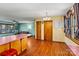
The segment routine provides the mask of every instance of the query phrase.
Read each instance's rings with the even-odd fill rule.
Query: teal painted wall
[[[20,32],[23,31],[29,32],[33,35],[35,35],[35,29],[34,22],[30,23],[19,23],[19,28],[20,26],[19,30]]]

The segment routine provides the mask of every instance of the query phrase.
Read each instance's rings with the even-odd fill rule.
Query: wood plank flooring
[[[36,40],[33,38],[29,38],[28,40],[27,38],[27,44],[28,46],[27,50],[23,52],[20,56],[74,56],[73,52],[71,51],[65,43],[52,42],[48,41],[44,41]]]

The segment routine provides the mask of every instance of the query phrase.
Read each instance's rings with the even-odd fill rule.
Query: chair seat
[[[17,56],[17,50],[15,49],[11,49],[3,51],[0,55],[3,56]]]

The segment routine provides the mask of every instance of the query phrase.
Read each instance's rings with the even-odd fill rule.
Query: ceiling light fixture
[[[45,11],[46,16],[42,18],[44,19],[42,20],[50,20],[52,18],[48,16],[47,7],[46,9],[46,13]]]
[[[47,8],[46,9],[46,13],[45,11],[46,16],[44,18],[43,16],[42,23],[43,25],[44,21],[49,20],[51,20],[51,17],[48,16]]]

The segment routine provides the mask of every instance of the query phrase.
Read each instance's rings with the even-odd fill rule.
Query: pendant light
[[[46,7],[46,13],[45,11],[46,16],[42,18],[44,19],[42,20],[48,20],[52,19],[48,16],[48,12]]]

